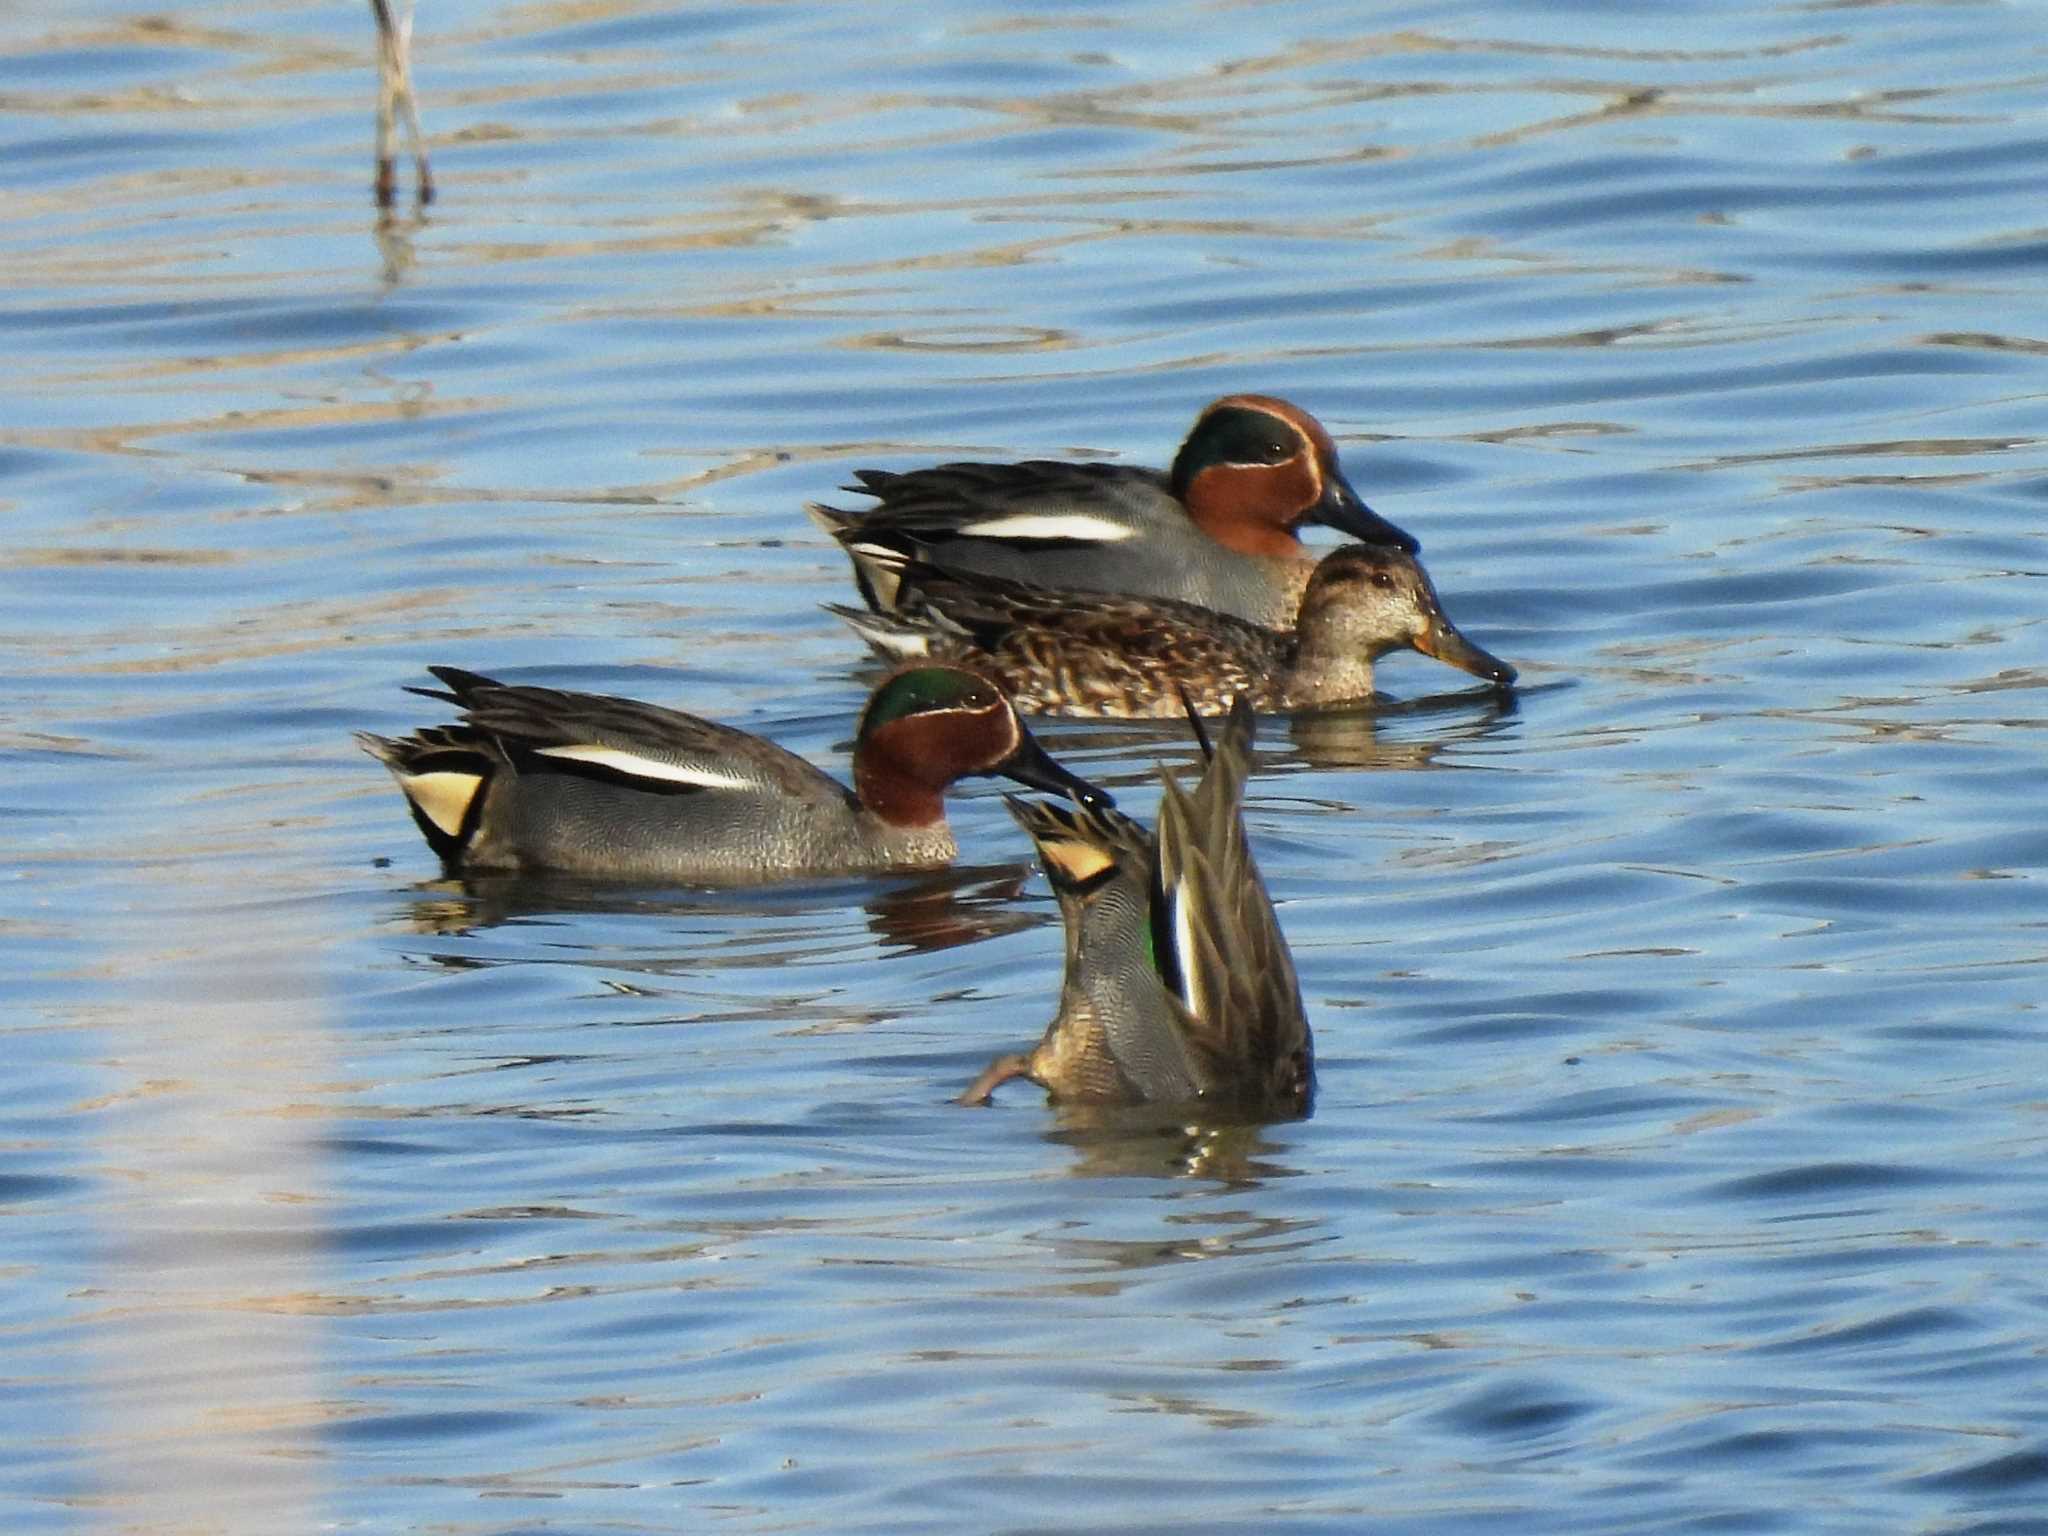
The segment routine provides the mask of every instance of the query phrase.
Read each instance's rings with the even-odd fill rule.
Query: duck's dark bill
[[[1059,764],[1031,736],[1025,735],[1016,752],[1000,769],[1003,774],[1026,786],[1052,793],[1066,795],[1091,808],[1106,808],[1115,806],[1112,796]]]
[[[1438,615],[1428,626],[1415,647],[1423,653],[1503,688],[1513,685],[1517,677],[1516,669],[1470,641],[1447,620]]]
[[[1341,475],[1332,475],[1326,481],[1323,495],[1309,516],[1371,545],[1395,547],[1412,556],[1419,551],[1419,541],[1410,534],[1382,518],[1368,507]]]

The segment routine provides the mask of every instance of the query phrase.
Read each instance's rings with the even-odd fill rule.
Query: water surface
[[[443,197],[380,222],[370,207],[368,18],[342,3],[181,12],[92,3],[0,21],[0,160],[9,195],[0,450],[7,957],[0,1521],[9,1531],[1468,1531],[2048,1531],[2043,1075],[2044,399],[2048,34],[2028,6],[981,5],[429,3],[417,63]],[[403,688],[435,661],[697,707],[839,767],[869,670],[820,603],[848,592],[843,562],[799,512],[861,466],[1055,454],[1163,462],[1203,400],[1240,388],[1288,394],[1330,424],[1367,499],[1418,536],[1453,618],[1529,685],[1502,711],[1420,657],[1389,663],[1381,712],[1266,723],[1249,818],[1319,1033],[1317,1114],[1259,1131],[1081,1123],[1015,1088],[982,1113],[946,1100],[1052,1011],[1058,917],[991,785],[962,794],[957,871],[734,894],[441,882],[384,775],[346,739],[432,718]],[[1148,814],[1161,732],[1077,725],[1046,735]]]

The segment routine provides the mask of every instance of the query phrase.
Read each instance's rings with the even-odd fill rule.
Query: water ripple
[[[1183,1531],[2039,1531],[2039,1112],[2042,622],[2038,83],[2007,7],[1857,6],[1690,16],[1683,35],[1598,6],[1386,16],[1305,0],[1261,9],[936,7],[905,26],[819,6],[425,7],[416,60],[442,197],[383,220],[368,206],[370,39],[358,6],[181,20],[96,4],[0,36],[0,137],[11,201],[0,578],[7,616],[8,1080],[0,1089],[7,1530],[104,1523],[199,1530],[420,1529]],[[1448,610],[1528,682],[1508,706],[1409,656],[1384,665],[1391,704],[1266,725],[1249,817],[1319,1034],[1317,1114],[1269,1128],[1047,1106],[1027,1091],[970,1113],[949,1095],[1056,1009],[1059,915],[991,787],[958,795],[959,870],[731,894],[439,877],[389,784],[346,733],[409,729],[428,662],[659,699],[761,731],[840,773],[871,672],[818,602],[845,594],[845,566],[799,511],[864,466],[1031,455],[1163,464],[1205,398],[1277,390],[1316,410],[1379,510],[1419,533]],[[1159,763],[1192,765],[1184,731],[1077,726],[1051,745],[1149,817]]]

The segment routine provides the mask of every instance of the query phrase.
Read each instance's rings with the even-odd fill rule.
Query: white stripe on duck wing
[[[508,683],[457,668],[437,666],[428,669],[447,686],[447,691],[413,687],[410,692],[456,704],[463,712],[463,726],[490,738],[515,766],[528,753],[548,758],[567,771],[591,770],[652,793],[706,790],[771,793],[814,792],[826,783],[843,793],[838,783],[803,759],[752,734],[692,715],[635,699]]]

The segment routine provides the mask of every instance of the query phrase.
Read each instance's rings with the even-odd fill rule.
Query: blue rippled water
[[[2048,1532],[2043,760],[2048,28],[2029,5],[992,5],[426,3],[416,62],[442,197],[380,219],[370,205],[371,29],[359,5],[173,11],[91,1],[0,17],[0,174],[7,188],[0,463],[7,1060],[0,1082],[0,1529],[34,1531],[834,1532]],[[761,731],[839,769],[868,668],[828,614],[847,573],[799,510],[862,466],[1056,454],[1163,462],[1203,400],[1239,388],[1288,394],[1330,425],[1366,498],[1420,538],[1451,615],[1527,684],[1503,709],[1420,657],[1389,662],[1381,710],[1265,722],[1249,818],[1319,1033],[1315,1117],[1256,1131],[1084,1119],[1015,1089],[982,1113],[946,1102],[992,1055],[1034,1037],[1058,989],[1058,914],[990,785],[957,801],[963,863],[947,874],[718,894],[440,881],[387,779],[347,738],[428,719],[403,689],[436,662],[665,700]],[[1056,724],[1045,738],[1141,812],[1190,745],[1173,729]]]

